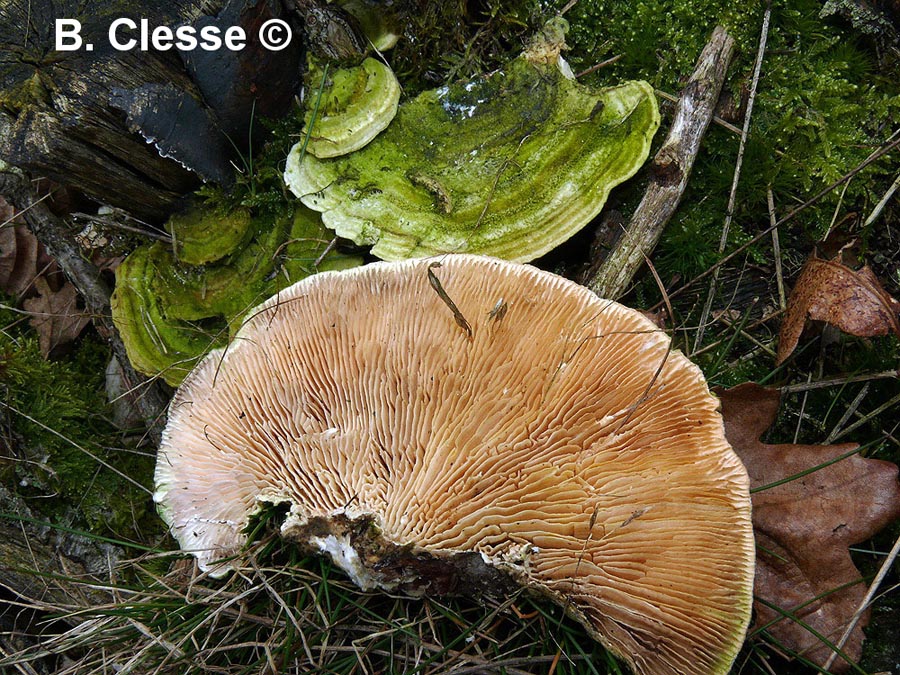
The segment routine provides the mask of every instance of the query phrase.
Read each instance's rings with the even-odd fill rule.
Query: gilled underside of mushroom
[[[262,304],[226,350],[212,353],[188,377],[173,401],[157,468],[157,502],[179,543],[196,554],[202,567],[226,573],[222,558],[240,553],[249,517],[265,502],[291,504],[283,534],[331,557],[361,585],[415,594],[456,592],[463,584],[472,594],[504,595],[520,584],[557,600],[638,673],[726,673],[739,648],[749,619],[754,555],[746,471],[725,441],[717,406],[697,368],[669,346],[669,339],[643,316],[554,275],[526,266],[473,256],[449,256],[440,260],[382,264],[309,278]]]

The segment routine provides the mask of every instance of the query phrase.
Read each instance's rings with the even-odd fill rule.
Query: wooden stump
[[[283,51],[264,52],[255,41],[255,28],[266,18],[282,14],[279,0],[242,0],[226,4],[196,0],[156,0],[139,6],[114,0],[86,3],[69,0],[0,0],[0,158],[38,178],[44,176],[76,188],[97,201],[126,209],[142,219],[163,220],[179,196],[197,187],[201,179],[227,183],[233,174],[230,164],[237,153],[245,150],[253,116],[279,116],[287,110],[299,82],[301,50],[299,38]],[[221,23],[245,25],[248,46],[241,51],[190,52],[147,50],[116,51],[108,38],[109,25],[117,18],[149,19],[150,26]],[[56,51],[55,19],[79,19],[84,45],[93,44],[93,50]],[[130,31],[122,38],[139,37],[138,31]]]

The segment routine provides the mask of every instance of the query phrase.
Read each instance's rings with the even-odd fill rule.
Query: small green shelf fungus
[[[251,233],[251,215],[248,209],[238,209],[222,213],[195,206],[185,212],[171,216],[164,227],[172,235],[175,254],[180,262],[191,265],[201,265],[216,261],[229,254],[246,241]]]
[[[612,187],[630,178],[646,160],[660,117],[653,90],[647,82],[635,81],[600,90],[577,84],[559,53],[562,46],[561,34],[558,41],[535,44],[505,69],[474,80],[429,91],[404,104],[389,127],[362,150],[334,159],[319,159],[304,152],[300,142],[289,153],[284,182],[303,203],[321,213],[326,226],[361,245],[372,245],[372,254],[388,261],[451,252],[481,253],[523,262],[540,256],[572,236],[599,213]]]
[[[201,357],[214,347],[221,346],[237,330],[249,311],[262,299],[317,271],[349,268],[361,264],[361,259],[332,251],[323,257],[318,266],[314,264],[325,251],[333,235],[324,228],[318,214],[299,206],[291,217],[256,225],[257,231],[250,242],[235,248],[215,264],[189,266],[176,258],[170,249],[161,243],[138,248],[117,268],[116,289],[112,299],[112,315],[133,365],[144,374],[161,376],[170,385],[177,386]]]
[[[374,58],[368,58],[358,67],[340,69],[327,76],[314,123],[306,147],[307,151],[320,158],[330,158],[353,152],[365,146],[387,127],[396,115],[400,96],[400,86],[390,68]],[[307,79],[311,87],[319,85],[323,80],[322,70],[311,64],[310,73]],[[313,115],[313,109],[306,114],[305,124],[308,128]],[[314,101],[318,97],[314,90],[312,96]]]

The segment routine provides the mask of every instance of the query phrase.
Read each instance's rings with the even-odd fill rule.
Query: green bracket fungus
[[[558,30],[546,30],[543,43],[536,43],[505,69],[470,81],[428,91],[401,106],[393,123],[364,149],[336,159],[320,159],[303,152],[302,142],[291,149],[284,181],[305,205],[321,212],[325,225],[361,245],[373,245],[372,253],[386,261],[451,252],[483,253],[516,261],[530,261],[565,241],[599,213],[612,187],[630,178],[645,161],[660,118],[653,90],[646,82],[636,81],[600,90],[577,84],[560,54],[562,26],[553,26]]]
[[[251,232],[251,217],[248,209],[237,209],[222,213],[198,207],[194,207],[183,213],[174,215],[166,222],[166,229],[172,235],[175,254],[180,262],[191,265],[201,265],[221,259],[240,246]]]
[[[246,315],[260,300],[317,271],[349,268],[362,263],[359,258],[328,251],[316,267],[315,262],[325,253],[332,236],[323,226],[318,214],[299,206],[292,216],[256,224],[257,231],[249,243],[235,248],[214,264],[198,265],[186,264],[161,243],[138,248],[117,268],[115,292],[112,299],[112,314],[134,368],[150,375],[159,375],[176,387],[198,360],[212,348],[224,344],[237,329]],[[206,219],[197,217],[196,222],[202,226]],[[198,238],[195,232],[184,239]]]
[[[330,158],[353,152],[365,146],[387,127],[396,115],[400,96],[400,86],[390,68],[374,58],[367,58],[360,66],[339,69],[327,77],[317,113],[306,147],[309,152],[320,158]],[[308,82],[317,84],[322,81],[322,71],[311,63]],[[306,116],[305,123],[308,130],[313,114],[311,109]]]

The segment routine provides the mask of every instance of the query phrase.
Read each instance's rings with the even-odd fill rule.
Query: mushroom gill
[[[560,604],[637,673],[726,673],[741,645],[750,614],[754,558],[747,473],[725,440],[717,404],[697,367],[671,348],[667,336],[639,314],[562,278],[529,266],[476,256],[462,255],[375,265],[312,276],[277,294],[252,313],[229,347],[209,354],[186,379],[174,398],[157,465],[157,503],[182,547],[194,552],[202,567],[224,575],[245,543],[248,520],[265,503],[288,503],[291,509],[281,529],[285,537],[332,557],[360,586],[416,594],[461,591],[501,595],[519,584]]]

